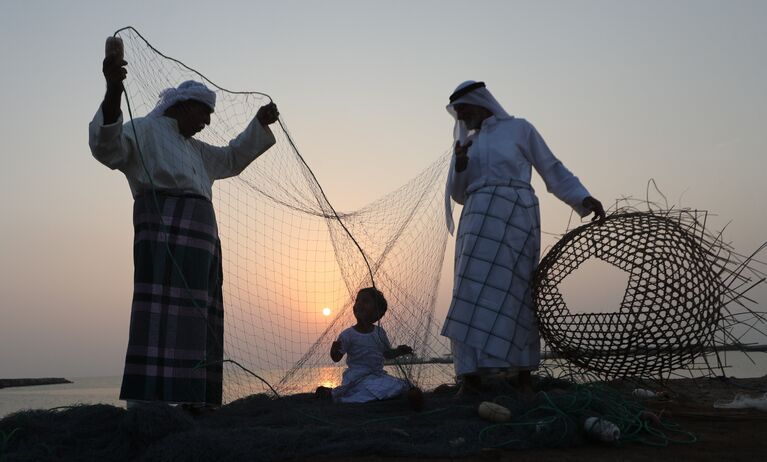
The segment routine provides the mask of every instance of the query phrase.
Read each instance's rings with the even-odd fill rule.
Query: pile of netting
[[[609,386],[579,385],[557,379],[542,379],[535,384],[536,396],[533,400],[522,398],[509,386],[499,382],[485,390],[482,395],[456,402],[452,393],[426,395],[426,408],[420,413],[411,412],[404,400],[382,401],[357,405],[337,405],[308,393],[277,399],[261,394],[237,400],[208,415],[193,417],[180,408],[157,404],[127,410],[105,405],[79,406],[56,410],[19,412],[0,420],[0,434],[3,438],[0,454],[17,461],[68,460],[291,460],[319,456],[329,457],[382,455],[393,456],[453,457],[475,454],[488,449],[557,448],[574,447],[589,443],[612,444],[638,443],[661,446],[696,441],[696,436],[683,430],[663,417],[646,410],[642,403],[625,397]],[[497,402],[511,411],[511,420],[495,423],[480,418],[476,409],[481,400]],[[618,431],[608,441],[588,423],[594,418],[609,422]]]
[[[739,346],[746,333],[732,328],[738,325],[752,326],[764,323],[767,318],[747,305],[755,303],[745,295],[766,279],[760,268],[765,265],[754,258],[764,246],[750,256],[740,255],[722,240],[722,233],[715,234],[706,228],[708,213],[704,211],[659,207],[645,200],[643,210],[627,201],[610,213],[604,222],[586,224],[569,231],[543,258],[534,276],[534,297],[541,333],[549,349],[560,359],[569,363],[569,367],[586,371],[591,378],[608,379],[627,377],[666,377],[675,371],[693,367],[696,361],[723,345]],[[629,277],[621,303],[613,311],[597,313],[574,313],[569,310],[560,287],[565,279],[591,258],[600,260],[624,271]]]
[[[452,379],[452,367],[422,363],[442,359],[450,352],[446,340],[439,336],[433,314],[447,238],[444,216],[443,195],[450,156],[444,155],[402,187],[355,212],[336,212],[295,146],[282,120],[271,126],[277,143],[235,178],[214,182],[213,203],[216,211],[223,254],[225,321],[224,403],[256,393],[291,394],[339,384],[343,367],[330,361],[329,348],[340,332],[356,323],[351,308],[358,289],[374,284],[388,299],[389,310],[381,321],[393,345],[406,344],[414,349],[414,359],[388,371],[426,389]],[[209,126],[195,137],[212,145],[225,145],[245,128],[261,106],[272,100],[264,93],[227,91],[198,72],[156,50],[133,28],[124,28],[115,34],[123,40],[130,72],[124,84],[131,117],[142,117],[153,109],[161,91],[186,80],[202,81],[216,93],[216,109]]]

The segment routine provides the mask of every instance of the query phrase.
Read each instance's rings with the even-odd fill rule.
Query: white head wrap
[[[167,109],[180,102],[191,100],[197,101],[206,105],[212,110],[215,110],[216,94],[201,83],[193,80],[189,80],[182,83],[176,88],[167,88],[160,93],[158,101],[154,109],[150,112],[148,116],[159,116],[164,114]]]
[[[455,118],[453,147],[458,140],[464,145],[470,132],[463,121],[458,120],[456,111],[454,106],[458,104],[470,104],[483,107],[488,110],[498,119],[508,119],[513,118],[503,108],[485,86],[484,82],[478,82],[470,80],[462,83],[458,86],[450,97],[450,102],[445,109]],[[454,232],[453,209],[450,192],[454,174],[454,160],[453,158],[449,171],[445,193],[445,203],[446,225],[451,235]]]
[[[459,121],[454,106],[457,104],[470,104],[483,107],[488,110],[498,119],[508,119],[513,118],[503,108],[486,87],[483,82],[478,82],[470,80],[462,83],[457,87],[451,96],[451,100],[446,109],[455,118],[454,135],[454,141],[460,141],[464,143],[469,133],[463,121]],[[465,93],[461,91],[468,89]],[[469,90],[468,87],[475,87]]]

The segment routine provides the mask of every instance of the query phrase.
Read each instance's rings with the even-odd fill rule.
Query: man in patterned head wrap
[[[521,389],[531,391],[531,371],[538,367],[540,359],[539,333],[532,303],[531,279],[539,260],[540,246],[540,224],[538,200],[530,184],[533,166],[543,179],[548,191],[572,207],[582,216],[595,212],[595,218],[603,219],[605,214],[600,202],[592,197],[577,178],[555,157],[534,127],[526,120],[509,115],[492,95],[483,82],[467,81],[458,86],[450,97],[447,110],[455,118],[454,149],[446,191],[446,217],[449,230],[453,232],[450,198],[463,205],[456,241],[453,297],[442,334],[450,338],[456,374],[462,382],[462,392],[478,388],[484,372],[502,369],[518,370]]]
[[[210,123],[210,115],[215,111],[216,94],[200,82],[190,80],[182,83],[177,88],[169,88],[162,91],[156,106],[148,115],[150,117],[165,116],[175,119],[178,125],[179,133],[188,138],[201,131]]]
[[[273,103],[262,106],[243,132],[225,146],[214,146],[193,137],[211,123],[217,95],[200,82],[189,81],[163,91],[155,108],[148,115],[123,124],[120,102],[127,73],[121,49],[104,58],[103,71],[107,85],[105,97],[89,126],[89,144],[94,157],[109,168],[119,170],[126,176],[134,198],[134,290],[128,345],[120,397],[132,405],[138,402],[159,401],[206,406],[220,405],[222,399],[223,315],[221,247],[211,197],[213,181],[237,175],[276,142],[269,126],[278,119],[278,111]]]

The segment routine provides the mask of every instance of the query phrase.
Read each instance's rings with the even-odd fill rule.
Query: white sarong
[[[540,225],[538,199],[528,184],[511,180],[505,185],[485,184],[467,192],[467,198],[462,212],[456,240],[455,272],[452,302],[441,334],[449,337],[453,345],[454,364],[458,375],[475,372],[482,367],[511,367],[523,369],[537,368],[540,358],[539,334],[532,301],[531,280],[539,259],[540,247]]]

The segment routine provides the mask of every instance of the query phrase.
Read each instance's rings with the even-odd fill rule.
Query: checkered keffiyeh
[[[160,93],[158,102],[155,107],[147,116],[161,116],[171,107],[180,102],[192,100],[202,103],[209,107],[211,111],[215,111],[216,97],[216,93],[209,89],[203,84],[194,80],[189,80],[181,83],[178,87],[173,87],[165,89]]]

